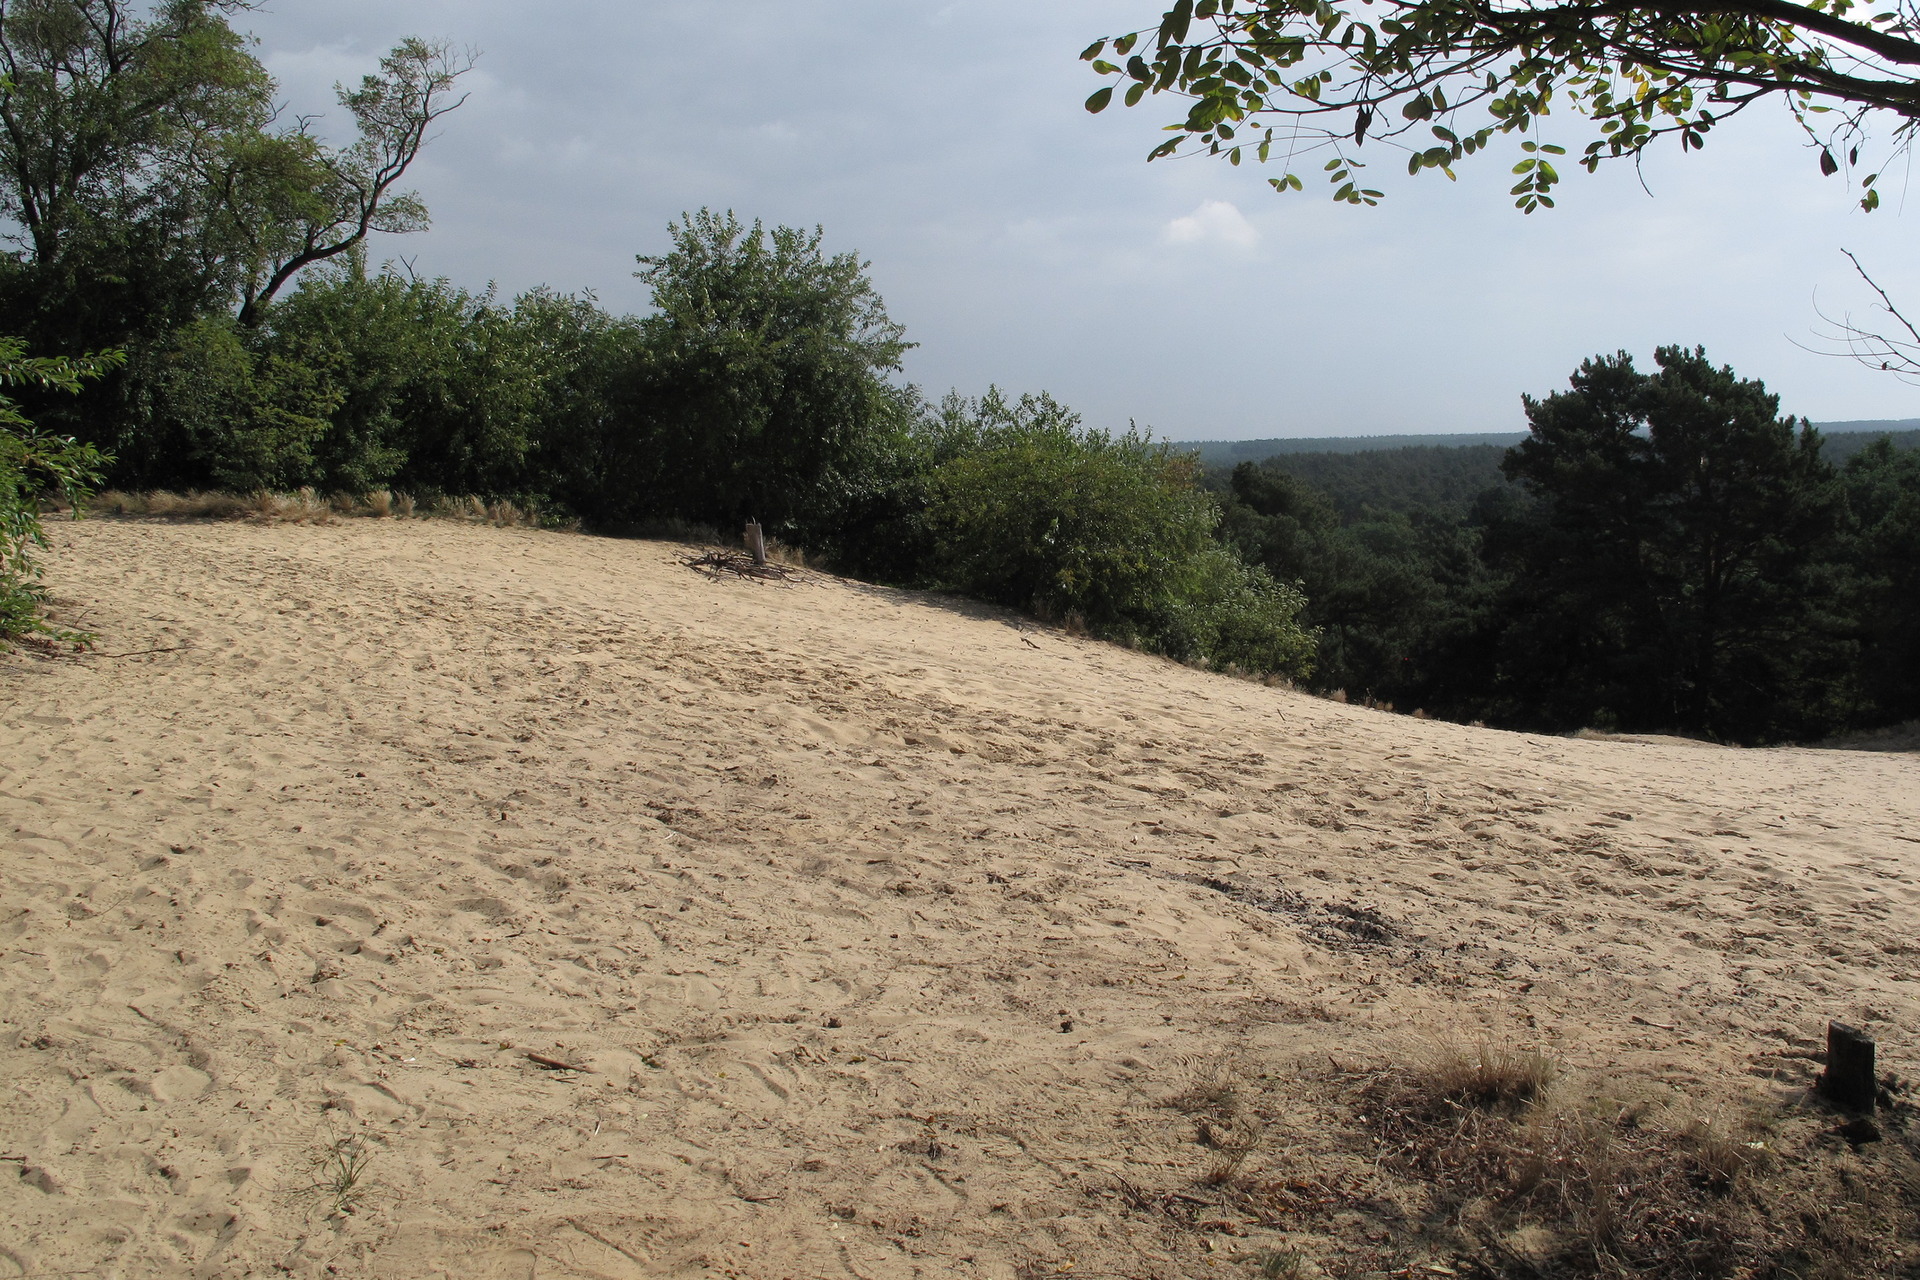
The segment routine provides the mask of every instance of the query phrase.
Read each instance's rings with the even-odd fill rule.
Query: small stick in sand
[[[592,1069],[579,1066],[560,1060],[531,1052],[525,1054],[529,1060],[542,1067],[551,1070],[559,1070],[590,1073]]]

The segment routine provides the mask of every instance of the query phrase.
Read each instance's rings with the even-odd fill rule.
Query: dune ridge
[[[1217,1156],[1168,1098],[1230,1072],[1265,1101],[1256,1165],[1304,1168],[1327,1154],[1329,1079],[1442,1042],[1538,1046],[1574,1067],[1630,1074],[1711,1106],[1806,1083],[1828,1017],[1876,1030],[1886,1069],[1915,1071],[1920,787],[1911,755],[1535,737],[1410,719],[1191,670],[959,601],[806,575],[794,585],[709,580],[679,564],[679,546],[434,522],[173,525],[105,518],[58,528],[48,567],[62,617],[101,636],[96,656],[3,658],[0,1057],[13,1091],[0,1123],[4,1274],[503,1276],[1191,1275],[1287,1241],[1339,1275],[1413,1256],[1363,1223],[1312,1220],[1290,1231],[1133,1213],[1115,1187],[1187,1188]],[[325,1184],[341,1143],[368,1156],[345,1201]]]

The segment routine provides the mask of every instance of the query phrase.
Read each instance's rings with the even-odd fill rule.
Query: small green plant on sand
[[[1297,1280],[1304,1275],[1304,1260],[1299,1254],[1289,1250],[1280,1249],[1260,1252],[1255,1261],[1255,1274],[1263,1280]]]
[[[375,1150],[356,1136],[334,1140],[315,1160],[316,1180],[309,1189],[310,1194],[326,1206],[329,1215],[352,1215],[367,1192],[367,1170]]]
[[[51,627],[41,615],[46,595],[40,580],[44,571],[33,553],[49,545],[40,519],[42,502],[53,495],[67,502],[77,519],[111,459],[89,444],[38,431],[10,397],[0,393],[0,647],[18,637],[33,635],[84,644],[89,637]],[[117,351],[84,358],[30,358],[21,339],[0,337],[0,387],[28,386],[78,393],[83,379],[98,378],[124,360]]]

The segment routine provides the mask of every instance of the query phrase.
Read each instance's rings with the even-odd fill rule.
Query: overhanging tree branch
[[[1201,149],[1239,165],[1243,158],[1293,160],[1319,149],[1333,152],[1324,167],[1338,201],[1373,205],[1382,192],[1362,185],[1359,151],[1368,140],[1404,150],[1410,175],[1434,167],[1454,177],[1454,165],[1505,133],[1523,138],[1512,196],[1525,212],[1553,205],[1554,161],[1567,150],[1539,136],[1558,98],[1595,130],[1576,162],[1592,170],[1604,159],[1639,155],[1658,138],[1678,134],[1684,149],[1699,148],[1714,125],[1762,100],[1781,99],[1815,142],[1824,173],[1852,167],[1874,118],[1890,116],[1893,151],[1906,150],[1920,114],[1920,0],[1891,0],[1893,8],[1861,20],[1850,16],[1855,0],[1750,0],[1541,3],[1513,0],[1177,0],[1156,26],[1097,41],[1081,55],[1112,82],[1088,98],[1088,110],[1102,111],[1119,91],[1128,107],[1165,92],[1185,100],[1186,112],[1148,159]],[[1862,181],[1862,207],[1878,206],[1877,171]],[[1290,169],[1271,184],[1281,190],[1302,190],[1301,177]],[[1466,121],[1470,107],[1489,118]]]

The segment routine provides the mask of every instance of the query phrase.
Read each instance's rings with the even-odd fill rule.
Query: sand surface
[[[1546,738],[1413,720],[1183,668],[956,601],[816,578],[794,586],[708,580],[678,563],[679,546],[431,522],[176,525],[102,519],[57,527],[49,574],[63,611],[100,635],[97,656],[0,658],[1,943],[0,1275],[420,1277],[1239,1275],[1261,1236],[1229,1221],[1182,1230],[1132,1212],[1114,1187],[1190,1188],[1212,1155],[1166,1098],[1228,1071],[1260,1084],[1268,1122],[1255,1160],[1279,1168],[1340,1142],[1310,1105],[1331,1072],[1442,1042],[1541,1045],[1570,1065],[1634,1073],[1716,1106],[1744,1088],[1804,1080],[1829,1016],[1875,1030],[1886,1067],[1920,1070],[1920,770],[1913,755]],[[318,1187],[333,1143],[369,1155],[348,1213]]]

